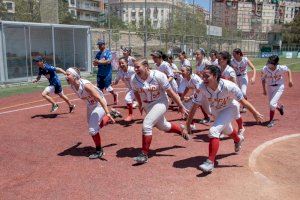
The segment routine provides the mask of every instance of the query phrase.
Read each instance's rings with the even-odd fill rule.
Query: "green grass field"
[[[13,86],[0,88],[0,98],[21,94],[34,92],[37,91],[41,91],[41,93],[48,84],[47,82],[41,82],[35,84],[29,83],[21,85],[17,85]],[[292,58],[294,59],[280,58],[280,64],[282,65],[286,65],[294,72],[299,72],[300,70],[300,59]],[[265,64],[266,64],[267,58],[250,58],[250,59],[258,70],[262,69]],[[90,75],[92,76],[87,77],[88,80],[95,81],[95,75]],[[66,81],[62,79],[62,82],[63,86],[67,85]],[[195,61],[192,61],[193,66],[195,63]]]

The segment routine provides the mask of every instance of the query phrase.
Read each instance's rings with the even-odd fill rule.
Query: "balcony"
[[[78,4],[77,3],[76,8],[80,10],[92,11],[97,12],[101,12],[100,8],[98,7],[92,6],[88,5],[90,6],[83,4]]]

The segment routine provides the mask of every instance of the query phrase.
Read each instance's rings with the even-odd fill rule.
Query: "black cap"
[[[37,57],[33,58],[33,62],[43,62],[44,60],[42,56],[35,56]]]

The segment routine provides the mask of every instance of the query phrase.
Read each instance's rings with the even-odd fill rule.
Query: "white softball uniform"
[[[172,67],[171,66],[168,62],[164,61],[158,66],[157,64],[157,70],[161,71],[161,72],[165,73],[168,78],[173,77],[173,78],[170,82],[170,84],[174,92],[177,93],[178,91],[178,86],[174,78],[175,78]]]
[[[181,67],[191,66],[191,64],[189,60],[187,59],[182,60],[184,61],[180,61],[180,66],[181,64],[180,68]]]
[[[242,57],[242,60],[239,62],[237,61],[233,58],[231,61],[231,65],[234,70],[235,70],[237,77],[237,83],[240,88],[242,91],[244,96],[246,96],[247,88],[248,84],[248,80],[247,69],[249,65],[248,62],[249,61],[247,57]]]
[[[133,90],[132,90],[130,82],[131,81],[131,77],[135,74],[134,67],[130,66],[128,66],[128,68],[127,72],[126,72],[121,69],[119,69],[117,75],[115,79],[116,82],[122,80],[125,84],[128,89],[125,96],[125,102],[128,104],[133,103],[134,99],[135,99]]]
[[[130,56],[129,55],[127,59],[128,65],[129,66],[134,66],[134,62],[136,59],[134,57]]]
[[[204,58],[203,58],[201,62],[196,62],[196,73],[201,73],[204,69],[206,66],[210,65],[210,61],[208,59]]]
[[[168,106],[168,100],[166,92],[167,89],[172,88],[165,74],[157,70],[150,70],[150,75],[146,80],[142,80],[136,73],[131,80],[132,87],[134,91],[139,93],[143,104],[142,105],[147,114],[144,119],[143,124],[142,131],[144,135],[152,135],[152,130],[154,126],[161,130],[165,131],[169,131],[172,125],[165,119],[164,114],[166,113]],[[156,89],[150,91],[149,88],[154,88]]]
[[[172,62],[171,68],[173,69],[174,77],[176,81],[178,88],[180,84],[183,79],[182,75],[179,73],[174,73],[174,71],[178,71],[178,67],[173,63]]]
[[[239,114],[238,110],[236,109],[238,102],[244,98],[242,93],[238,86],[234,83],[230,81],[224,79],[220,79],[217,89],[214,91],[208,87],[204,83],[200,84],[198,91],[197,89],[198,94],[202,93],[203,97],[208,100],[212,113],[215,118],[215,121],[209,131],[209,137],[214,138],[219,138],[221,133],[228,135],[232,133],[233,129],[231,122],[236,119]],[[201,99],[193,98],[193,102],[197,104],[201,104]]]
[[[266,85],[267,93],[269,100],[269,105],[271,110],[275,110],[277,106],[278,102],[280,98],[283,93],[284,89],[284,82],[283,75],[289,70],[287,66],[281,65],[277,65],[275,70],[273,71],[266,66],[264,66],[262,70],[263,74],[263,77],[262,77],[265,81]]]
[[[79,88],[77,91],[75,87],[71,85],[71,87],[80,99],[86,100],[87,110],[87,120],[89,128],[89,134],[92,136],[96,135],[100,130],[99,123],[103,120],[101,119],[105,116],[105,112],[100,103],[86,91],[85,86],[87,84],[93,84],[89,81],[84,79],[80,79],[79,81],[80,83]],[[100,90],[95,86],[93,85],[94,87],[98,92],[101,98],[106,102],[105,98],[101,90]]]
[[[210,60],[210,65],[213,65],[218,66],[219,65],[218,60],[218,59],[213,60],[215,61]]]
[[[202,95],[200,94],[196,94],[196,89],[198,89],[200,84],[203,82],[201,78],[196,74],[192,73],[190,77],[190,80],[188,80],[184,78],[184,83],[185,81],[186,88],[193,90],[193,94],[190,96],[193,97],[195,95],[199,95],[198,98],[198,99],[201,98]],[[184,101],[183,104],[184,105],[186,109],[190,110],[193,104],[193,102],[191,98],[189,101]]]
[[[228,80],[230,80],[232,78],[236,78],[236,74],[233,68],[228,65],[227,66],[224,70],[221,75],[221,78]]]

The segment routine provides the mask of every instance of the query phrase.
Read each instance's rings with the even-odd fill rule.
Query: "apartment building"
[[[147,0],[146,11],[145,10],[145,0],[109,0],[109,4],[111,12],[119,16],[122,20],[124,22],[128,24],[134,24],[138,26],[140,21],[144,21],[145,14],[147,11],[147,18],[151,20],[151,23],[154,28],[159,28],[164,26],[167,22],[170,16],[169,16],[173,8],[179,6],[184,2],[181,0]]]
[[[98,21],[99,17],[100,14],[105,12],[104,7],[105,3],[104,0],[68,0],[69,6],[69,12],[71,12],[74,16],[83,21],[94,22]]]

